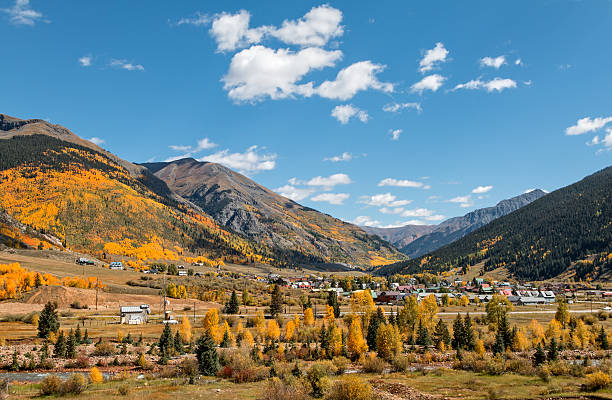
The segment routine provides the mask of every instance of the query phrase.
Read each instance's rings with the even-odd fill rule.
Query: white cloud
[[[335,118],[342,124],[347,124],[352,117],[356,117],[363,123],[367,122],[369,118],[367,111],[358,108],[350,104],[345,105],[339,105],[334,108],[331,113],[331,116]]]
[[[36,22],[40,21],[44,22],[48,22],[43,19],[43,14],[40,12],[34,10],[30,7],[29,0],[16,0],[14,5],[12,7],[0,10],[8,15],[11,23],[17,25],[23,25],[34,26]]]
[[[327,5],[323,5],[318,7],[314,7],[300,19],[291,21],[286,19],[280,28],[272,31],[271,35],[286,43],[295,45],[308,46],[324,46],[332,38],[342,36],[343,32],[343,28],[340,24],[342,20],[342,12],[339,10]]]
[[[192,147],[188,145],[170,145],[169,148],[175,151],[183,151],[183,152],[191,150]]]
[[[507,63],[504,55],[493,58],[491,57],[484,57],[480,59],[480,63],[481,67],[491,67],[497,69],[498,69],[503,65]]]
[[[301,201],[309,196],[314,193],[314,190],[309,188],[297,188],[291,185],[285,185],[273,190],[283,196],[295,201]]]
[[[222,13],[216,16],[213,20],[210,33],[215,39],[217,43],[217,51],[231,51],[241,47],[244,47],[254,43],[259,43],[263,38],[263,36],[272,28],[264,26],[253,29],[249,28],[250,17],[250,13],[245,10],[240,10],[237,14]]]
[[[424,208],[418,208],[416,209],[406,210],[402,212],[401,216],[404,217],[427,217],[432,216],[435,212],[435,211]]]
[[[607,134],[605,136],[602,140],[602,144],[606,147],[608,148],[612,147],[612,129],[608,128],[606,130]]]
[[[438,90],[443,84],[447,78],[443,76],[437,74],[433,74],[425,77],[421,80],[411,86],[411,92],[417,92],[421,94],[426,90],[430,90],[434,92]]]
[[[523,65],[523,63],[521,59],[519,58],[515,60],[514,64],[517,65]]]
[[[514,80],[506,78],[499,78],[497,77],[489,81],[483,81],[479,79],[473,80],[462,84],[458,84],[453,90],[465,89],[472,90],[484,89],[488,92],[492,92],[495,91],[500,92],[506,89],[511,88],[515,88],[518,86]]]
[[[413,200],[397,200],[396,196],[389,193],[386,193],[369,196],[362,196],[359,201],[359,203],[366,204],[372,206],[380,206],[399,207],[404,206],[410,204]]]
[[[200,12],[196,12],[195,16],[190,18],[182,18],[175,24],[178,25],[186,25],[184,24],[198,26],[205,25],[209,24],[211,20],[211,17],[206,14],[201,14]]]
[[[275,169],[277,154],[261,154],[257,145],[249,147],[244,153],[230,153],[228,149],[223,150],[200,158],[199,161],[205,161],[218,163],[242,173],[247,174],[251,174],[263,171]]]
[[[169,147],[171,150],[184,152],[185,154],[178,156],[172,157],[167,160],[173,161],[179,159],[191,157],[195,154],[205,150],[213,148],[218,145],[214,143],[208,138],[204,138],[199,140],[198,139],[196,146],[186,145],[170,145]]]
[[[393,129],[388,132],[391,133],[392,137],[392,140],[398,140],[400,136],[403,132],[403,130],[401,129],[397,129],[393,130]]]
[[[345,184],[349,184],[353,182],[348,175],[343,173],[339,173],[328,176],[330,177],[317,176],[309,180],[309,181],[305,184],[309,186],[322,187],[328,190],[332,190],[336,185]],[[294,184],[298,181],[293,180]],[[292,182],[290,179],[290,183]]]
[[[342,205],[344,201],[348,199],[350,195],[346,193],[321,193],[311,198],[312,201],[319,202],[326,202],[333,205]]]
[[[473,189],[472,192],[472,193],[476,194],[480,194],[489,192],[493,187],[493,186],[488,185],[490,186],[479,186]]]
[[[396,113],[402,110],[407,108],[411,108],[417,110],[420,114],[422,111],[421,104],[416,102],[412,102],[408,103],[391,103],[384,105],[382,109],[383,109],[384,112],[389,112]]]
[[[126,61],[127,60],[112,59],[109,66],[113,67],[123,69],[130,71],[144,71],[144,67],[140,64],[133,64]]]
[[[93,137],[86,140],[88,140],[89,141],[99,146],[100,146],[105,143],[105,140],[102,139],[97,137]]]
[[[342,155],[325,158],[324,157],[324,161],[339,162],[346,161],[350,161],[353,159],[353,155],[352,154],[347,152],[344,152],[341,154]]]
[[[474,204],[471,200],[471,196],[469,195],[465,195],[467,196],[459,196],[448,200],[448,202],[457,203],[459,203],[461,208],[467,208],[472,206]]]
[[[401,214],[404,210],[404,208],[403,207],[399,207],[393,208],[384,207],[379,209],[379,211],[383,214]]]
[[[437,214],[435,215],[431,215],[424,218],[428,221],[440,221],[446,219],[447,217],[443,215]]]
[[[317,48],[306,48],[296,53],[286,49],[275,50],[263,46],[257,45],[241,51],[233,56],[228,72],[223,78],[224,89],[228,91],[228,96],[232,99],[238,101],[256,101],[268,97],[275,99],[285,98],[298,94],[309,97],[314,93],[312,82],[300,84],[296,83],[310,71],[332,66],[343,56],[341,51],[328,51]]]
[[[427,225],[427,223],[420,220],[418,220],[415,219],[413,220],[406,221],[402,224],[398,226],[415,225]]]
[[[93,60],[91,56],[84,56],[78,59],[78,61],[82,67],[88,67],[92,65],[92,62]]]
[[[371,217],[367,216],[359,216],[354,219],[351,223],[361,226],[376,227],[380,225],[380,221],[376,220],[373,220]]]
[[[439,64],[445,62],[449,53],[449,52],[444,46],[442,42],[438,42],[433,49],[427,50],[423,58],[419,64],[420,68],[419,69],[421,73],[424,73],[431,70]]]
[[[612,117],[604,117],[606,118],[599,117],[591,119],[590,117],[584,117],[586,118],[579,119],[575,125],[568,127],[565,131],[566,135],[580,135],[585,133],[592,132],[596,131],[602,128],[607,124],[612,121]]]
[[[379,188],[380,187],[386,186],[399,187],[404,187],[421,188],[424,186],[422,182],[418,182],[409,180],[400,180],[392,178],[386,178],[382,180],[378,183]]]
[[[589,146],[593,146],[597,145],[601,143],[600,137],[597,135],[596,135],[589,141],[585,143]]]
[[[357,92],[371,88],[385,92],[393,92],[393,85],[390,83],[381,82],[377,79],[376,75],[384,69],[385,65],[375,64],[370,61],[362,61],[353,64],[339,71],[334,81],[325,81],[316,89],[316,93],[321,97],[333,99],[346,100],[353,97]]]

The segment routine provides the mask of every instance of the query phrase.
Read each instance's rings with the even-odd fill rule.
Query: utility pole
[[[166,288],[165,279],[165,275],[164,273],[163,284],[163,321],[165,321],[166,315]]]
[[[98,293],[99,283],[99,279],[100,278],[96,277],[96,312],[98,309]]]
[[[195,327],[196,319],[196,303],[194,300],[193,315],[194,325]]]

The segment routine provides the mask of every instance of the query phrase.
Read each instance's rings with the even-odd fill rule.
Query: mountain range
[[[506,215],[540,198],[546,194],[543,190],[536,189],[509,199],[503,200],[493,207],[478,209],[463,216],[448,219],[436,225],[408,225],[396,228],[385,228],[363,227],[365,231],[378,236],[388,241],[402,252],[411,258],[415,258],[434,251],[459,239],[479,228],[502,216]]]
[[[162,249],[155,254],[173,254],[185,252],[233,261],[255,259],[281,265],[328,263],[344,263],[366,268],[404,259],[404,255],[380,238],[368,234],[358,227],[301,205],[270,191],[242,175],[218,164],[186,159],[169,163],[135,164],[125,160],[76,135],[66,128],[40,119],[24,120],[0,114],[0,187],[3,193],[0,203],[0,212],[41,235],[48,234],[60,239],[64,246],[104,256],[110,250],[126,255],[152,248]],[[12,235],[4,234],[6,238],[17,237],[21,228],[14,223]]]
[[[552,192],[511,213],[496,219],[448,245],[428,254],[410,260],[379,268],[377,272],[383,275],[398,273],[407,274],[426,272],[438,273],[448,271],[463,272],[479,264],[486,271],[502,268],[518,279],[539,280],[551,278],[561,275],[578,280],[594,279],[609,275],[612,270],[612,166],[584,178],[580,181]]]

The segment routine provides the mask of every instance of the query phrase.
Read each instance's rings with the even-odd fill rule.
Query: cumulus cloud
[[[343,16],[341,11],[327,5],[312,8],[304,17],[297,20],[285,20],[280,28],[271,31],[270,34],[280,40],[288,44],[304,46],[324,46],[332,38],[342,36],[344,32],[343,28],[340,24]]]
[[[612,117],[604,117],[606,118],[599,117],[591,119],[590,117],[584,117],[586,118],[579,119],[575,125],[568,127],[565,131],[566,135],[580,135],[585,133],[592,132],[599,130],[607,124],[612,121]]]
[[[213,21],[210,29],[210,33],[215,39],[217,43],[217,51],[230,51],[255,43],[259,43],[262,39],[265,33],[269,31],[269,27],[264,26],[256,28],[249,28],[250,18],[250,13],[245,10],[240,10],[237,14],[222,13],[216,16]]]
[[[473,189],[472,192],[472,193],[477,194],[481,194],[489,192],[493,187],[493,186],[488,185],[490,186],[479,186]]]
[[[339,162],[346,161],[350,161],[353,159],[353,155],[352,154],[347,152],[344,152],[341,154],[342,155],[325,158],[324,157],[324,161]]]
[[[84,56],[80,58],[79,57],[78,61],[80,65],[84,67],[88,67],[92,65],[92,62],[93,60],[91,56]]]
[[[385,193],[383,194],[379,194],[368,196],[361,196],[359,202],[360,203],[378,207],[382,206],[395,207],[401,207],[410,204],[413,200],[398,200],[396,196],[390,193]]]
[[[458,196],[449,200],[448,201],[448,202],[461,204],[460,205],[460,207],[465,208],[467,208],[473,205],[470,194],[465,196]]]
[[[195,16],[193,17],[189,17],[181,18],[177,23],[176,21],[176,25],[180,26],[181,25],[194,25],[196,26],[207,25],[211,22],[212,18],[209,15],[200,13],[201,12],[196,12]]]
[[[400,180],[392,178],[386,178],[382,180],[378,183],[379,188],[380,187],[388,186],[397,187],[403,187],[422,188],[424,187],[424,183],[415,181],[407,180]]]
[[[348,175],[343,173],[338,173],[328,176],[330,177],[317,176],[304,183],[308,186],[321,187],[327,190],[333,189],[336,185],[347,184],[353,183]],[[298,183],[294,180],[290,182]]]
[[[98,137],[91,137],[93,138],[86,139],[89,141],[99,146],[100,146],[105,143],[105,140],[102,139]]]
[[[314,190],[310,188],[298,188],[292,185],[285,185],[274,190],[274,191],[283,196],[295,201],[301,201],[309,196],[314,193]]]
[[[422,108],[420,103],[415,102],[412,102],[408,103],[390,103],[383,106],[383,111],[386,112],[396,113],[401,111],[402,110],[407,108],[411,108],[414,109],[420,113],[422,112]]]
[[[481,67],[491,67],[497,69],[498,69],[503,65],[507,63],[504,55],[493,58],[491,57],[484,57],[480,59],[480,63]],[[518,60],[519,62],[520,64],[520,60]]]
[[[445,63],[449,52],[444,46],[442,42],[438,42],[433,49],[430,49],[426,51],[424,56],[421,60],[419,64],[419,69],[422,74],[433,69],[441,63]]]
[[[204,150],[210,149],[215,147],[218,145],[214,143],[208,138],[205,138],[198,140],[196,146],[188,145],[171,145],[168,147],[172,150],[176,151],[185,152],[182,155],[173,157],[169,159],[173,161],[179,159],[191,157],[196,154]]]
[[[401,214],[402,217],[427,217],[432,216],[435,212],[435,211],[424,208],[415,208],[417,209],[412,209],[403,211]]]
[[[245,174],[253,174],[262,171],[271,170],[275,168],[277,155],[273,153],[271,154],[262,154],[257,145],[249,147],[244,153],[230,153],[229,148],[200,158],[199,161],[207,161],[221,164],[229,168]]]
[[[403,132],[403,130],[401,129],[392,129],[388,132],[392,135],[392,140],[398,140],[400,136]]]
[[[335,118],[342,124],[347,124],[352,117],[355,117],[364,123],[368,121],[369,117],[367,111],[358,108],[350,104],[345,105],[338,105],[332,109],[331,116]]]
[[[348,199],[350,195],[346,193],[322,193],[312,197],[311,200],[317,202],[326,202],[333,205],[342,205],[344,201]]]
[[[425,77],[421,80],[411,86],[411,92],[417,92],[421,95],[425,90],[429,90],[434,92],[438,90],[443,84],[447,78],[438,74],[434,74]]]
[[[380,221],[372,219],[371,217],[367,216],[359,216],[354,219],[351,223],[361,226],[374,227],[380,226]]]
[[[38,21],[44,22],[48,22],[43,17],[43,13],[33,10],[30,5],[28,0],[16,0],[12,7],[0,10],[8,15],[10,22],[15,25],[21,25],[34,26]]]
[[[134,64],[130,63],[125,60],[116,59],[112,59],[110,63],[110,66],[115,68],[124,69],[130,71],[144,71],[144,69],[143,65],[139,64]]]
[[[472,80],[468,82],[462,84],[458,84],[453,90],[458,90],[462,89],[473,90],[483,89],[490,93],[495,91],[500,92],[506,89],[511,88],[515,88],[518,86],[514,80],[506,78],[499,78],[497,77],[489,81],[483,81],[480,79]]]
[[[224,89],[228,91],[228,96],[235,101],[256,101],[269,97],[273,99],[280,99],[298,94],[309,97],[314,93],[313,82],[298,84],[302,77],[311,71],[332,66],[343,56],[341,51],[329,51],[318,48],[308,48],[295,52],[288,49],[275,50],[260,45],[256,45],[241,51],[233,56],[228,72],[222,79],[224,83]]]
[[[357,92],[370,89],[374,89],[386,92],[393,92],[393,84],[379,81],[375,75],[384,70],[385,66],[367,61],[362,61],[353,64],[339,71],[334,81],[325,81],[316,89],[316,93],[321,97],[333,99],[346,100],[353,97]]]

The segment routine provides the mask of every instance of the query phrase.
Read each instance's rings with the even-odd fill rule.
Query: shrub
[[[121,384],[118,388],[118,391],[119,395],[126,396],[129,394],[129,388],[128,384],[124,383],[125,384]]]
[[[339,357],[334,357],[332,361],[333,365],[337,368],[336,374],[338,375],[342,375],[346,371],[349,361],[346,357],[338,356]]]
[[[611,379],[609,375],[600,371],[599,371],[586,375],[586,381],[584,387],[587,391],[594,391],[606,388],[610,385]]]
[[[269,376],[269,369],[266,367],[258,366],[249,353],[249,350],[245,348],[238,349],[226,350],[221,352],[220,363],[223,366],[220,371],[221,376],[228,378],[238,383],[253,382],[265,379]]]
[[[398,372],[407,372],[409,369],[411,364],[411,360],[408,356],[402,355],[397,355],[392,361],[392,367],[393,371]]]
[[[94,350],[92,353],[93,356],[110,356],[115,355],[115,346],[108,342],[101,342],[97,344],[96,345]]]
[[[86,389],[87,385],[87,381],[84,375],[78,373],[70,375],[72,376],[62,383],[61,390],[61,394],[80,394]]]
[[[306,378],[311,387],[311,392],[314,397],[321,397],[329,386],[329,376],[335,374],[337,370],[331,361],[327,360],[314,362],[307,373]]]
[[[97,367],[93,367],[90,371],[89,373],[89,377],[92,383],[102,383],[103,381],[103,377],[100,371]]]
[[[61,390],[62,380],[58,376],[54,375],[48,375],[42,380],[40,390],[41,395],[48,395],[59,394]]]
[[[193,383],[199,372],[199,365],[196,359],[189,358],[185,358],[179,366],[180,371],[182,375],[189,378],[189,383]]]
[[[377,356],[373,353],[370,353],[364,360],[362,366],[364,371],[370,373],[382,373],[386,365],[385,361]]]
[[[372,399],[372,395],[371,386],[356,376],[352,375],[343,378],[335,382],[330,389],[326,399],[331,400],[368,400]]]
[[[299,380],[295,378],[284,381],[278,378],[274,377],[275,378],[269,379],[265,388],[263,398],[267,400],[304,400],[309,399],[305,389]]]

